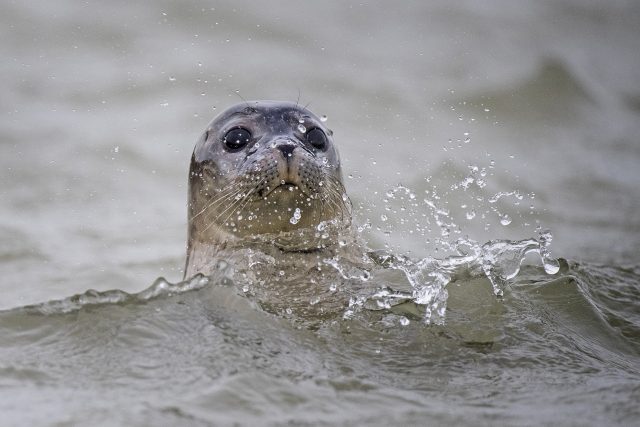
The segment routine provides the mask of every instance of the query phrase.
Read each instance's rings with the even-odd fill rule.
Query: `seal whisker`
[[[223,197],[217,199],[215,203],[216,206],[220,206],[224,207],[226,205],[225,209],[221,212],[217,210],[213,210],[212,212],[209,212],[207,217],[205,217],[205,221],[214,220],[218,219],[219,217],[236,204],[239,199],[237,199],[240,194],[242,194],[242,190],[238,190],[231,193]],[[234,200],[229,204],[225,204],[231,200]],[[215,215],[215,217],[212,216]]]
[[[219,212],[216,212],[217,214],[209,224],[212,224],[219,220],[225,213],[229,211],[228,215],[222,223],[226,223],[229,219],[238,206],[242,205],[241,210],[243,209],[250,200],[250,196],[266,181],[264,180],[256,183],[253,188],[248,191],[241,185],[239,190],[235,192],[234,201],[223,210]],[[211,226],[209,225],[204,229],[206,230]],[[239,184],[234,181],[235,186]],[[238,195],[242,195],[242,196],[238,198]]]
[[[239,210],[241,213],[244,208],[250,201],[250,197],[256,190],[259,186],[257,185],[249,191],[241,198],[235,201],[228,207],[223,211],[218,214],[215,218],[215,221],[210,221],[203,231],[205,231],[211,227],[211,225],[215,224],[217,220],[219,220],[221,216],[231,208],[230,212],[227,216],[222,222],[222,224],[226,224],[227,222],[233,214],[236,209],[240,206]]]
[[[241,207],[240,205],[238,209],[239,212],[243,212],[248,203],[250,203],[251,202],[250,197],[255,191],[257,187],[253,189],[252,189],[243,200],[241,203]],[[231,212],[225,221],[223,222],[226,223],[226,222],[232,214]]]
[[[222,201],[231,197],[234,197],[237,193],[241,191],[236,188],[232,185],[230,185],[224,189],[220,191],[215,199],[214,199],[196,214],[191,218],[194,219],[198,217],[212,206]]]
[[[259,186],[257,186],[252,189],[242,198],[236,203],[236,205],[222,223],[226,223],[233,214],[236,209],[236,207],[240,206],[239,212],[240,211],[241,213],[244,208],[249,202],[249,198],[258,187]]]
[[[243,190],[238,190],[232,198],[234,200],[229,204],[222,211],[214,212],[214,214],[218,214],[212,219],[216,220],[221,219],[219,218],[231,209],[231,215],[236,207],[244,200],[248,197],[248,194],[244,194]]]
[[[216,206],[220,206],[224,202],[231,200],[234,200],[229,204],[221,211],[215,210],[209,213],[205,220],[207,222],[210,224],[214,223],[226,212],[230,209],[233,209],[244,197],[244,195],[239,198],[237,197],[243,193],[243,189],[239,189],[231,192],[224,196],[217,199]],[[204,229],[206,230],[210,227],[208,226]]]

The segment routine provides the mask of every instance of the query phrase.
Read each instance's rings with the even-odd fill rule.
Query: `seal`
[[[343,184],[339,155],[332,138],[333,134],[316,115],[296,103],[273,101],[251,101],[232,106],[213,119],[196,143],[191,159],[189,175],[187,259],[185,269],[185,279],[197,273],[210,274],[212,260],[220,250],[246,246],[254,243],[267,244],[286,252],[312,252],[335,245],[340,235],[346,231],[351,222],[351,205]]]

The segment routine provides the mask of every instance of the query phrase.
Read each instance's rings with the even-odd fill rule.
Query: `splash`
[[[556,274],[560,268],[558,260],[551,258],[547,249],[552,237],[550,231],[542,231],[538,239],[533,238],[518,241],[502,240],[495,240],[482,244],[468,240],[459,240],[456,247],[460,254],[440,259],[429,257],[416,261],[384,251],[375,251],[368,254],[375,265],[382,268],[401,271],[410,285],[411,291],[398,291],[389,286],[385,286],[368,295],[358,295],[350,297],[349,306],[343,317],[349,319],[362,309],[389,309],[401,303],[412,302],[423,309],[423,321],[428,324],[444,324],[448,294],[446,286],[459,276],[485,275],[490,282],[497,297],[502,297],[510,279],[516,277],[528,254],[537,254],[547,274]],[[329,258],[325,263],[335,268],[345,279],[365,281],[375,276],[375,272],[370,272]]]
[[[514,222],[514,217],[502,209],[511,209],[519,219],[526,221],[533,212],[523,215],[517,210],[525,196],[518,190],[490,192],[487,180],[496,163],[492,160],[488,168],[469,164],[467,174],[460,177],[460,181],[450,186],[443,192],[428,178],[429,187],[424,190],[424,196],[418,197],[419,192],[403,185],[399,185],[387,191],[383,197],[384,212],[379,217],[387,236],[392,232],[408,233],[416,236],[423,236],[427,245],[434,245],[433,251],[442,254],[439,258],[429,257],[416,261],[388,250],[371,252],[371,261],[379,267],[402,272],[411,290],[396,291],[391,288],[396,284],[381,287],[366,296],[360,295],[351,298],[345,317],[350,318],[362,308],[371,309],[390,307],[409,301],[421,308],[424,322],[439,324],[444,322],[448,295],[446,286],[458,277],[484,275],[489,281],[496,296],[502,297],[509,281],[517,276],[524,261],[531,254],[538,257],[547,274],[557,274],[560,264],[550,256],[549,245],[552,239],[551,231],[542,231],[538,221],[537,237],[520,240],[491,239],[484,244],[463,236],[463,220],[470,221],[479,218],[484,222],[484,230],[488,231],[491,222],[489,214],[493,213],[501,226],[519,227]],[[324,260],[327,264],[336,268],[345,279],[357,280],[360,273],[351,266],[338,263],[333,260]],[[365,226],[357,229],[360,234],[371,227],[371,219],[366,219]],[[460,204],[460,212],[455,209],[453,200]],[[526,227],[532,224],[525,222],[519,226]]]

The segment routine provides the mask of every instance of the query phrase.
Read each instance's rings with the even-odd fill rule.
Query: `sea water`
[[[633,425],[640,416],[640,307],[639,104],[638,6],[623,1],[600,4],[569,0],[543,3],[411,2],[391,8],[385,2],[258,5],[252,2],[5,2],[0,5],[1,54],[0,231],[0,409],[3,425],[228,425],[232,424],[403,425]],[[359,252],[321,258],[305,269],[295,269],[267,249],[247,249],[245,265],[217,259],[213,276],[182,279],[186,236],[186,182],[190,150],[213,115],[242,98],[297,100],[326,119],[341,153],[345,184],[352,201]]]

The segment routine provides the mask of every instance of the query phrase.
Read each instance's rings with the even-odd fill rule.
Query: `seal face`
[[[234,242],[242,244],[255,240],[272,243],[284,250],[295,251],[310,251],[335,243],[335,239],[323,231],[327,225],[347,227],[351,219],[351,206],[342,182],[339,156],[332,138],[332,133],[317,116],[295,103],[271,101],[253,101],[239,104],[229,108],[211,122],[196,144],[191,161],[189,176],[189,232],[186,277],[202,271],[203,253],[211,253]]]

